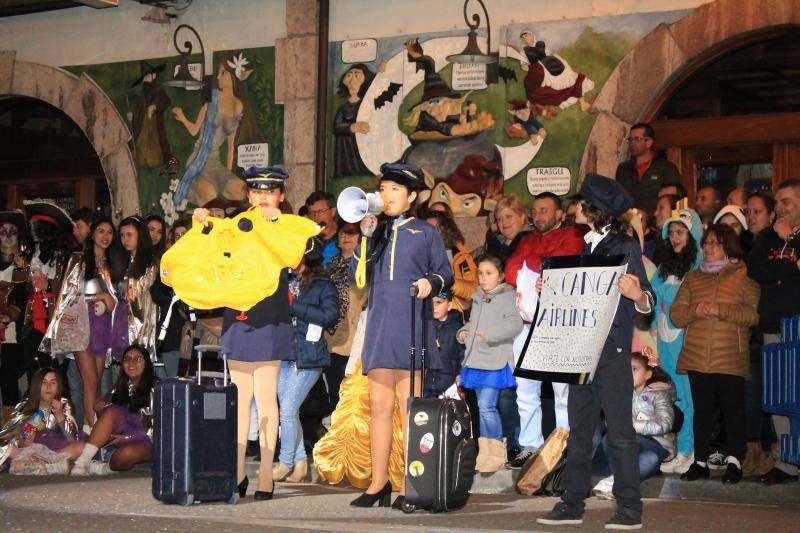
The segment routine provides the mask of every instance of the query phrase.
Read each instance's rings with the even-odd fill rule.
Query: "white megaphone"
[[[337,212],[342,219],[349,223],[358,223],[367,216],[372,215],[377,215],[383,211],[383,201],[378,193],[367,193],[354,185],[343,190],[339,195],[337,201]]]

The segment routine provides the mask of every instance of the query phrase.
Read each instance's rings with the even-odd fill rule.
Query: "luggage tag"
[[[321,326],[314,324],[309,324],[308,327],[306,337],[306,341],[313,342],[318,342],[320,339],[322,334],[322,330]]]

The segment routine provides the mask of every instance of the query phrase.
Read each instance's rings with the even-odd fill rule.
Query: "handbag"
[[[54,335],[50,342],[50,348],[49,353],[56,355],[81,351],[85,351],[88,346],[90,338],[90,330],[87,304],[83,294],[80,294],[73,303],[65,308],[55,329]]]
[[[569,430],[558,426],[547,439],[541,449],[528,459],[522,469],[517,484],[518,491],[525,496],[545,494],[551,495],[557,491],[562,471],[566,461],[566,450]]]

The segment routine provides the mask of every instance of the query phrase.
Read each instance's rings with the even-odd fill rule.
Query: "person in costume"
[[[101,415],[91,432],[88,442],[78,444],[80,450],[70,475],[83,476],[91,474],[102,475],[115,471],[123,471],[130,470],[137,464],[149,461],[153,451],[152,436],[152,397],[156,379],[150,354],[144,347],[134,344],[126,349],[122,357],[122,370],[101,411]],[[99,451],[100,461],[91,461]]]
[[[101,382],[108,353],[118,359],[128,344],[127,309],[123,306],[116,307],[119,299],[116,285],[122,280],[126,266],[120,250],[115,245],[115,230],[113,222],[109,217],[100,217],[93,222],[82,253],[73,253],[55,307],[56,309],[44,337],[51,340],[66,336],[63,328],[72,329],[78,321],[73,319],[75,311],[85,313],[88,329],[88,344],[73,349],[74,356],[80,372],[80,380],[82,384],[83,422],[86,432],[90,431],[96,419],[94,411],[96,401],[100,395]],[[72,306],[79,302],[81,297],[86,300],[86,309],[75,310]],[[65,321],[65,315],[72,315]]]
[[[238,395],[237,474],[240,496],[244,497],[249,483],[244,470],[244,463],[251,412],[251,403],[254,397],[257,405],[261,464],[257,490],[254,495],[255,500],[272,500],[274,490],[272,466],[279,424],[277,396],[278,380],[282,361],[296,361],[289,293],[288,268],[281,271],[277,290],[244,313],[229,308],[224,310],[221,343],[226,349],[233,383],[237,385]],[[251,167],[245,173],[244,180],[248,188],[247,196],[250,206],[259,206],[261,216],[268,221],[278,220],[281,215],[280,206],[285,196],[285,180],[290,176],[280,167]],[[209,214],[206,209],[197,208],[192,217],[197,223],[204,224]],[[205,230],[212,232],[214,226],[208,225]]]
[[[77,457],[79,450],[74,447],[80,437],[77,425],[72,415],[72,406],[67,398],[62,397],[63,386],[59,373],[51,367],[44,367],[35,372],[31,381],[26,399],[17,406],[12,415],[0,431],[0,466],[8,459],[13,460],[23,449],[35,444],[43,445],[55,452],[64,451],[71,454],[71,460]]]
[[[47,328],[55,296],[59,291],[64,270],[69,257],[66,238],[74,230],[74,223],[67,212],[51,201],[38,199],[23,202],[30,227],[33,244],[33,252],[29,260],[30,287],[25,315],[23,348],[29,381],[37,368],[50,365],[52,361],[50,355],[40,351],[39,347]]]
[[[617,181],[590,172],[584,178],[580,191],[581,200],[576,215],[576,223],[589,225],[590,230],[584,237],[587,244],[583,254],[594,256],[624,255],[627,269],[618,281],[620,296],[609,334],[604,344],[591,385],[570,385],[568,409],[570,432],[567,447],[567,461],[563,476],[565,491],[551,512],[536,521],[541,524],[550,525],[582,524],[586,495],[590,492],[593,440],[602,409],[605,415],[615,475],[613,491],[617,504],[616,514],[605,524],[608,529],[641,529],[642,505],[640,491],[637,444],[631,417],[631,399],[634,391],[630,363],[635,313],[646,315],[651,313],[655,302],[641,259],[642,250],[639,244],[625,232],[619,217],[633,207],[633,199]]]
[[[21,243],[25,233],[26,224],[24,214],[20,211],[0,212],[0,369],[0,391],[3,403],[2,420],[7,421],[21,398],[18,380],[24,371],[21,341],[23,321],[23,311],[26,306],[27,292],[26,287],[27,273],[24,269],[25,261],[21,251]]]
[[[121,220],[119,228],[120,243],[127,253],[128,263],[124,277],[119,284],[117,293],[127,306],[128,330],[128,343],[142,345],[152,357],[156,361],[156,339],[158,323],[158,307],[153,300],[150,291],[158,276],[158,264],[153,254],[152,241],[144,221],[139,216],[132,216]]]
[[[651,284],[658,300],[655,312],[658,352],[661,367],[667,372],[675,386],[678,399],[678,406],[684,414],[684,422],[677,436],[677,454],[674,459],[662,465],[662,471],[683,474],[694,461],[693,408],[692,395],[688,375],[677,373],[677,366],[684,338],[685,330],[674,325],[670,316],[671,309],[680,288],[690,270],[697,269],[703,261],[701,242],[703,231],[702,223],[698,214],[692,209],[674,210],[672,217],[662,226],[662,237],[665,244],[662,263],[651,277]]]
[[[410,321],[419,319],[423,305],[410,305],[409,289],[415,287],[417,300],[424,300],[449,288],[453,282],[453,273],[441,238],[431,225],[410,215],[418,191],[424,184],[424,177],[420,169],[401,163],[386,163],[381,166],[379,193],[383,202],[383,213],[389,220],[379,225],[376,217],[368,216],[361,222],[362,242],[357,254],[356,281],[363,287],[365,277],[369,278],[370,289],[365,340],[362,358],[363,371],[369,378],[372,479],[369,488],[350,505],[369,508],[377,502],[382,506],[388,506],[393,486],[388,479],[389,458],[392,439],[392,414],[396,399],[401,406],[402,427],[406,427],[406,408],[410,385],[409,331],[411,327]],[[400,487],[401,496],[395,500],[393,507],[402,508],[404,489]],[[416,345],[421,346],[421,328],[417,328]],[[418,395],[422,386],[421,379],[415,381]],[[438,367],[437,361],[428,361],[432,368]],[[432,322],[428,331],[434,331]],[[419,360],[416,368],[422,368]]]

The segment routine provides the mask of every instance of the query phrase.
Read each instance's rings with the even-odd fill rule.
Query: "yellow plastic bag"
[[[212,230],[204,234],[202,225],[196,224],[163,255],[161,262],[160,274],[163,283],[172,287],[179,298],[189,306],[199,309],[226,307],[245,312],[263,299],[273,294],[277,288],[281,269],[296,267],[302,259],[309,238],[319,234],[322,228],[307,218],[282,214],[274,221],[267,221],[261,215],[257,206],[231,219],[208,218]]]

